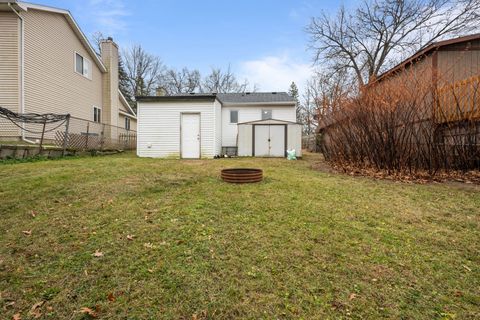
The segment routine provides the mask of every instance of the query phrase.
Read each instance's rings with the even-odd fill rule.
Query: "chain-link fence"
[[[21,144],[38,147],[41,150],[47,148],[51,148],[61,149],[64,151],[90,151],[97,150],[101,151],[112,150],[131,150],[136,148],[136,131],[101,123],[91,121],[67,115],[45,114],[16,114],[1,107],[0,118],[0,144],[4,146]]]

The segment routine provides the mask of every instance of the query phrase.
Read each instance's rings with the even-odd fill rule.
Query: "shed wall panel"
[[[287,149],[290,150],[295,149],[297,158],[302,156],[302,125],[298,124],[289,124],[287,127]]]
[[[244,125],[239,125],[238,128],[238,148],[237,152],[238,156],[252,156],[252,125],[246,124]]]

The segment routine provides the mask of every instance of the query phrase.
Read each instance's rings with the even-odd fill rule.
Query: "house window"
[[[93,110],[93,116],[94,122],[100,123],[101,121],[101,109],[99,107],[95,107],[94,105]]]
[[[262,120],[265,120],[272,119],[272,110],[262,110]]]
[[[125,120],[125,128],[126,130],[130,130],[130,118],[126,117]]]
[[[236,110],[230,110],[230,123],[234,124],[238,123],[238,111]]]
[[[91,62],[87,59],[77,53],[75,53],[75,71],[85,77],[91,79]]]

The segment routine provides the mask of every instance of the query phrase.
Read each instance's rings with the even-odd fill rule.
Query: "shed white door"
[[[254,156],[264,157],[268,157],[269,155],[269,138],[270,134],[269,129],[270,126],[262,125],[256,125],[255,128],[255,138],[254,136],[255,142],[254,140],[255,146],[255,152]]]
[[[281,125],[271,125],[270,128],[270,152],[269,156],[272,157],[284,157],[285,155],[285,126]]]
[[[200,114],[181,114],[181,154],[182,158],[196,159],[200,158]]]
[[[285,157],[285,126],[281,125],[255,125],[254,150],[254,156],[263,157]]]

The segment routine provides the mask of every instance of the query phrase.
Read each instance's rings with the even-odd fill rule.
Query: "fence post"
[[[87,122],[87,126],[86,139],[85,150],[88,150],[89,132],[89,126],[90,122]]]
[[[68,145],[69,131],[70,115],[69,113],[66,117],[66,121],[65,134],[64,138],[63,145],[62,157],[64,157],[66,153],[66,149]]]
[[[43,126],[40,142],[39,149],[39,154],[38,152],[39,156],[42,152],[44,136],[45,132],[46,124],[46,120],[45,121],[44,119]]]
[[[102,152],[104,148],[104,143],[105,135],[104,137],[105,128],[105,124],[102,124],[101,139],[100,143],[101,145],[100,147],[101,149]]]

